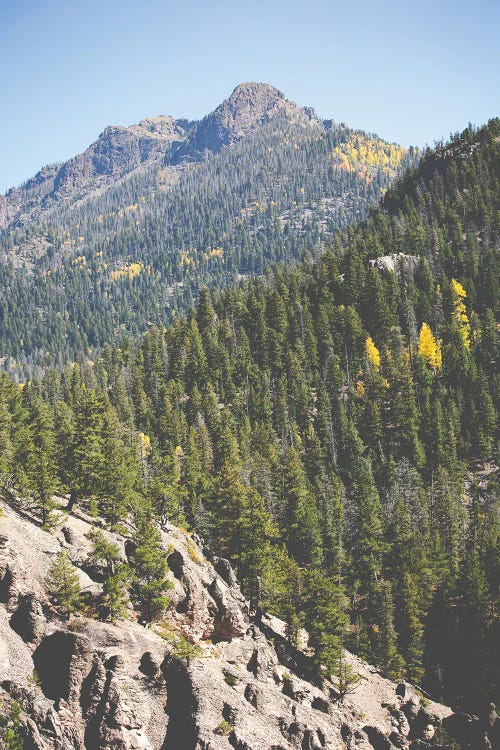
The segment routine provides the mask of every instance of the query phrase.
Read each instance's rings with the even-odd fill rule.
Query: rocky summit
[[[285,98],[283,93],[269,84],[253,83],[245,83],[237,86],[229,97],[195,127],[191,137],[180,151],[184,154],[193,157],[206,151],[217,152],[224,146],[231,145],[272,119],[282,116],[308,121],[314,127],[321,128],[322,124],[311,109],[301,107]]]
[[[341,702],[337,686],[315,675],[305,633],[297,649],[284,636],[284,622],[263,613],[253,617],[228,561],[207,555],[200,540],[180,528],[166,524],[160,533],[173,587],[170,592],[171,605],[162,619],[143,627],[131,606],[126,620],[116,624],[95,620],[82,614],[67,621],[60,618],[45,594],[46,573],[57,552],[65,548],[78,572],[82,594],[89,607],[102,588],[100,571],[89,562],[91,518],[82,513],[66,515],[63,528],[52,534],[43,530],[27,515],[2,504],[0,549],[0,699],[4,715],[15,700],[21,707],[20,728],[26,749],[39,750],[223,750],[233,748],[240,750],[386,750],[410,748],[455,748],[458,744],[436,744],[437,737],[454,735],[465,749],[482,750],[492,747],[485,730],[494,736],[496,716],[486,723],[429,700],[408,683],[394,684],[357,657],[347,654],[347,659],[360,678],[358,686]],[[106,538],[119,546],[123,560],[134,553],[128,538],[106,531]],[[189,648],[179,648],[179,642],[188,643]]]

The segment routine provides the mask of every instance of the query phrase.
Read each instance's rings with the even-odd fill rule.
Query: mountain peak
[[[239,84],[228,98],[221,103],[209,117],[215,118],[222,127],[229,129],[230,140],[242,137],[255,127],[277,114],[281,110],[294,110],[299,112],[300,108],[295,104],[287,100],[282,92],[269,84],[249,82]]]
[[[243,82],[235,87],[227,102],[238,102],[246,100],[250,100],[254,101],[258,99],[266,99],[273,101],[280,99],[284,100],[285,96],[280,90],[269,84],[256,82]]]
[[[301,116],[310,121],[320,123],[312,110],[305,110],[286,98],[281,91],[269,84],[254,82],[244,82],[235,87],[231,95],[197,125],[196,131],[192,144],[196,153],[202,153],[208,150],[214,152],[243,138],[258,127],[266,123],[274,117],[284,114],[291,116]],[[182,157],[185,152],[178,152]]]

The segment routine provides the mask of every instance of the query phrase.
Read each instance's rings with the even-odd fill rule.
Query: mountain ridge
[[[22,185],[8,189],[0,199],[0,229],[5,229],[13,223],[31,220],[33,208],[38,208],[43,215],[43,208],[52,208],[51,201],[66,200],[73,197],[86,198],[101,192],[121,178],[131,175],[136,170],[162,158],[170,166],[203,159],[208,152],[215,153],[243,138],[260,125],[272,118],[284,113],[309,120],[320,128],[323,124],[309,107],[307,111],[285,98],[283,93],[269,84],[245,83],[237,85],[231,95],[200,121],[195,121],[163,115],[148,117],[128,126],[108,125],[91,145],[81,153],[63,162],[43,167]]]

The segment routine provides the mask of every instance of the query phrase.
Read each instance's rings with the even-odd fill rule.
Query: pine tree
[[[132,440],[126,441],[120,434],[122,430],[114,410],[109,408],[105,411],[100,442],[102,459],[96,472],[95,479],[94,494],[98,499],[99,513],[112,525],[126,519],[128,514],[133,510],[135,496],[135,488],[137,484],[140,470],[140,453],[131,446]]]
[[[282,459],[279,494],[281,506],[282,523],[289,552],[299,565],[319,565],[322,559],[321,540],[321,535],[316,504],[307,481],[299,456],[294,448],[290,447],[285,450]]]
[[[276,547],[279,537],[279,530],[266,508],[262,498],[254,489],[250,488],[244,492],[242,505],[234,535],[238,541],[238,547],[234,554],[234,558],[238,566],[243,591],[250,600],[250,606],[254,610],[260,607],[264,589],[269,591],[271,577],[275,586],[280,570],[281,556]]]
[[[58,488],[56,463],[55,462],[55,440],[53,418],[50,408],[42,399],[36,397],[30,406],[30,439],[26,447],[24,471],[28,491],[33,494],[36,509],[40,515],[43,527],[50,527],[54,522],[53,512],[56,507],[52,496]]]
[[[351,545],[353,560],[353,568],[351,574],[359,584],[359,590],[366,602],[366,606],[373,607],[378,589],[378,582],[381,574],[382,564],[382,557],[384,549],[382,516],[379,496],[376,489],[371,471],[366,464],[357,468],[356,481],[352,488],[352,499],[354,504],[353,517],[351,524]]]
[[[135,548],[134,553],[134,569],[136,576],[135,590],[138,603],[145,621],[151,621],[169,606],[169,600],[165,593],[172,587],[171,582],[167,580],[166,576],[168,568],[165,551],[161,544],[161,536],[156,525],[146,514],[138,516],[137,527],[134,537]]]
[[[231,557],[241,549],[239,536],[240,532],[239,524],[242,517],[248,490],[243,482],[241,466],[238,460],[225,460],[215,478],[212,495],[209,506],[210,514],[210,535],[213,545],[216,545],[222,556]]]
[[[340,653],[331,678],[335,689],[338,695],[338,704],[343,705],[346,697],[355,693],[362,680],[361,676],[356,672],[348,661],[345,650],[341,649]]]
[[[106,409],[104,398],[96,391],[85,388],[79,397],[75,409],[75,424],[73,437],[69,446],[65,471],[71,491],[68,507],[70,511],[77,500],[92,497],[98,494],[100,483],[105,462],[102,439],[104,430],[104,422]]]
[[[78,610],[80,605],[79,599],[81,591],[78,575],[74,567],[71,562],[66,550],[61,550],[54,559],[47,574],[46,585],[47,592],[51,600],[68,620],[70,615]]]
[[[403,576],[400,594],[399,614],[398,619],[400,628],[398,638],[399,649],[406,663],[406,677],[412,683],[419,685],[424,674],[423,662],[424,644],[423,640],[424,632],[424,625],[422,621],[422,615],[418,602],[420,597],[417,585],[410,573],[406,572]]]
[[[10,475],[13,469],[14,446],[12,441],[13,435],[12,410],[12,397],[14,393],[14,384],[10,382],[8,378],[4,373],[0,373],[0,486],[8,486],[10,483]],[[19,392],[17,388],[17,398],[19,398]]]
[[[88,556],[87,561],[93,565],[105,565],[107,575],[113,575],[115,572],[116,565],[120,558],[120,551],[118,545],[109,541],[101,529],[95,528],[86,535],[92,544],[92,549]]]
[[[383,341],[386,339],[390,327],[394,322],[394,317],[387,301],[387,295],[379,272],[370,266],[366,274],[365,284],[362,291],[362,300],[361,304],[362,316],[367,328],[378,340]]]
[[[389,679],[396,680],[402,676],[404,662],[397,650],[396,640],[396,633],[394,627],[394,609],[391,584],[387,581],[381,580],[378,587],[378,597],[376,617],[376,621],[373,627],[373,651],[376,662]]]
[[[106,578],[103,584],[102,604],[108,617],[113,622],[127,617],[127,611],[130,600],[129,597],[129,588],[133,580],[133,573],[130,567],[124,563],[120,563],[115,569],[114,573]]]
[[[304,611],[305,625],[310,634],[310,641],[315,651],[315,659],[319,669],[324,669],[329,678],[337,673],[339,662],[343,653],[343,642],[348,623],[348,619],[345,609],[347,601],[342,587],[318,570],[310,570],[305,577],[302,607]]]

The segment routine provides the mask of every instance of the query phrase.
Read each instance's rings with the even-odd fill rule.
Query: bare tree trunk
[[[67,510],[71,512],[77,500],[77,491],[75,490],[71,490],[70,495],[67,506]]]

